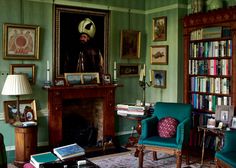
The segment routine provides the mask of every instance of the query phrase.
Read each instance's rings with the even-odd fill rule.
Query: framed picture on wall
[[[7,23],[3,25],[3,58],[6,59],[27,59],[31,60],[34,59],[39,59],[39,39],[40,27],[35,25],[12,24],[11,24]]]
[[[121,33],[121,42],[120,46],[121,46],[120,50],[121,54],[121,58],[125,58],[136,59],[140,58],[140,47],[141,33],[140,31],[128,30],[122,30]]]
[[[26,75],[28,79],[31,84],[35,84],[35,64],[11,64],[10,67],[10,73],[13,74],[24,74]]]
[[[157,18],[153,18],[153,41],[165,41],[167,38],[167,17],[155,17]]]
[[[168,63],[168,45],[161,45],[159,46],[151,46],[151,64],[158,64],[167,65]]]
[[[118,64],[118,75],[122,77],[133,76],[139,76],[140,69],[140,65],[138,64]]]
[[[160,88],[166,88],[166,70],[152,70],[151,74],[152,76],[152,83],[153,87]]]

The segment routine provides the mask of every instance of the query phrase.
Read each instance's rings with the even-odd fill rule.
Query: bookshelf
[[[235,79],[236,73],[236,54],[235,50],[236,46],[236,12],[236,6],[225,9],[221,9],[198,13],[192,14],[185,16],[183,20],[184,40],[184,46],[189,46],[184,48],[184,102],[192,104],[194,108],[193,113],[193,127],[201,126],[206,124],[208,118],[215,114],[216,105],[236,105],[236,99],[235,95],[236,87],[236,83]]]

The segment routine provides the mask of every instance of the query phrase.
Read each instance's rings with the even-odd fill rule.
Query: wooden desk
[[[199,126],[198,129],[198,131],[203,131],[203,135],[202,142],[203,140],[202,147],[201,163],[202,166],[204,161],[205,145],[205,141],[206,135],[207,133],[211,133],[213,134],[221,140],[216,144],[217,146],[217,148],[215,149],[220,150],[222,148],[223,144],[224,134],[225,130],[217,128],[207,128],[207,126]]]

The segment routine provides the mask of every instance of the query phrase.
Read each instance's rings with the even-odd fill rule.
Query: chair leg
[[[177,151],[176,156],[176,168],[181,168],[182,160],[182,155],[181,151]]]
[[[189,149],[187,149],[186,152],[186,165],[189,165],[190,164],[190,160]]]
[[[140,146],[138,147],[139,151],[139,168],[143,168],[143,158],[144,154],[143,149],[144,151],[143,146]]]
[[[157,157],[157,152],[153,151],[153,159],[155,162],[158,158]]]

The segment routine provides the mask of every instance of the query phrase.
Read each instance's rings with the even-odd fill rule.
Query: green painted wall
[[[107,0],[54,0],[56,4],[81,7],[85,7],[99,9],[110,10],[110,17],[109,48],[108,59],[109,65],[108,69],[109,73],[113,75],[113,64],[115,60],[118,63],[138,63],[142,65],[145,63],[148,69],[161,70],[167,70],[167,85],[166,89],[155,88],[151,87],[146,89],[146,98],[147,102],[165,101],[181,102],[183,97],[183,72],[182,19],[185,15],[191,11],[190,6],[192,0],[171,0],[167,1],[159,0],[115,0],[111,1]],[[53,66],[53,0],[5,0],[0,0],[0,24],[7,23],[27,24],[34,25],[39,25],[41,29],[40,36],[40,60],[4,60],[2,56],[3,51],[2,44],[2,40],[0,40],[0,90],[1,90],[6,77],[9,72],[9,64],[36,64],[36,84],[32,86],[34,94],[26,96],[22,96],[21,99],[35,99],[37,103],[38,125],[39,123],[38,134],[38,145],[42,146],[47,145],[48,141],[47,114],[48,116],[47,103],[47,91],[42,88],[43,84],[46,79],[46,61],[49,60],[51,70]],[[129,29],[141,31],[141,55],[140,59],[120,59],[120,32],[125,29]],[[118,77],[119,83],[125,86],[117,88],[116,99],[116,103],[133,103],[138,99],[142,99],[142,91],[138,83],[138,77]],[[14,100],[15,97],[4,96],[0,95],[0,132],[5,136],[5,142],[8,151],[14,150],[14,128],[4,122],[4,112],[3,101],[8,100]],[[152,18],[162,16],[167,16],[167,40],[159,42],[152,42]],[[155,45],[169,45],[168,65],[150,65],[150,46]],[[115,115],[116,127],[116,132],[117,136],[130,134],[131,127],[136,125],[136,121],[131,121]],[[229,0],[225,1],[230,5],[236,4],[236,1]],[[2,39],[2,26],[0,26],[0,39]],[[9,161],[15,157],[8,153]],[[52,71],[50,75],[52,78]]]

